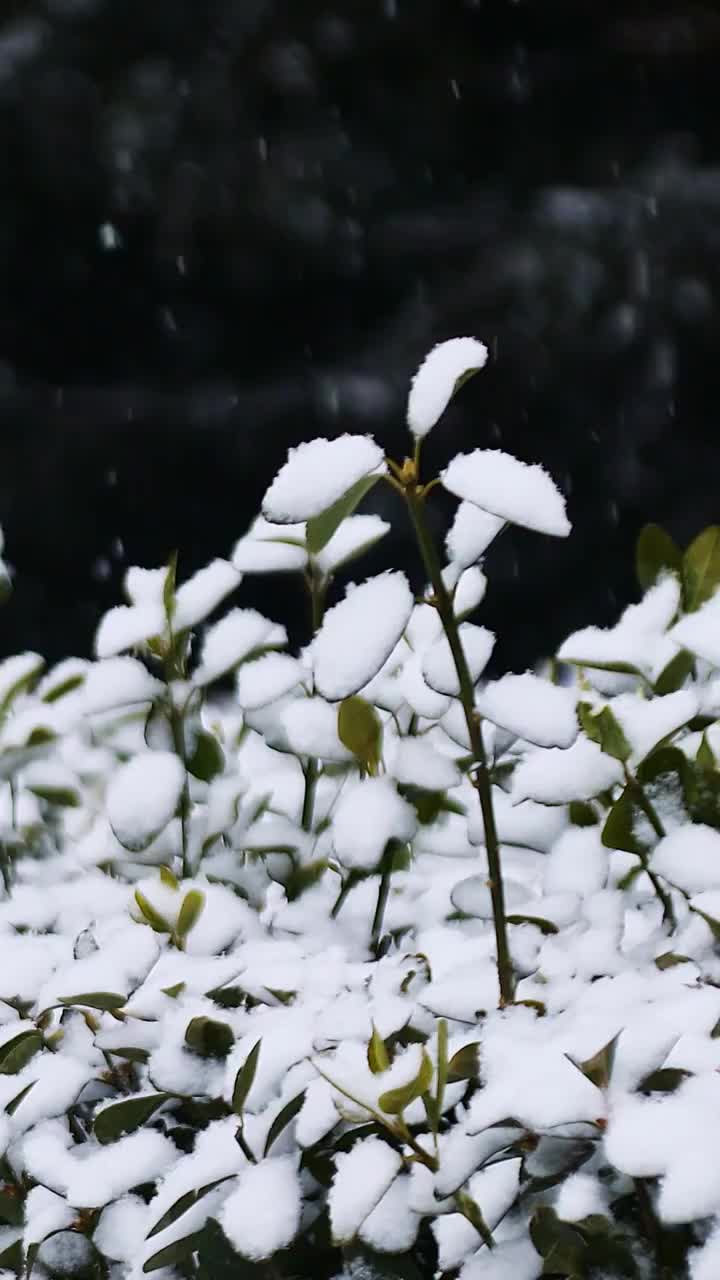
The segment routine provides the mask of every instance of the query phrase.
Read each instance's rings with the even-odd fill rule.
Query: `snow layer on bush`
[[[238,608],[231,611],[205,633],[200,659],[200,664],[195,674],[195,684],[206,685],[232,669],[257,650],[270,647],[277,648],[287,643],[287,634],[284,628],[271,622],[255,610]]]
[[[216,559],[179,586],[176,592],[172,620],[174,631],[184,630],[195,626],[209,616],[227,595],[237,588],[241,579],[236,569],[226,560]]]
[[[406,841],[412,838],[416,829],[415,813],[411,805],[400,796],[391,782],[384,778],[369,778],[352,784],[345,789],[335,811],[333,822],[333,844],[338,858],[346,868],[372,870],[377,867],[387,842],[391,839]]]
[[[402,1164],[400,1155],[379,1138],[367,1138],[357,1143],[350,1152],[338,1155],[336,1166],[337,1170],[328,1198],[332,1231],[334,1239],[340,1242],[350,1240],[365,1220],[379,1204],[399,1172]]]
[[[178,756],[171,752],[159,751],[141,752],[116,771],[108,790],[108,815],[112,828],[123,845],[129,849],[140,848],[167,825],[176,812],[185,780],[185,774]]]
[[[490,514],[471,502],[463,501],[459,505],[446,539],[446,548],[449,559],[464,568],[476,564],[505,524],[503,517]]]
[[[720,834],[715,830],[702,824],[688,824],[680,827],[659,842],[652,853],[652,869],[690,894],[720,887]]]
[[[378,470],[384,463],[383,452],[370,437],[344,435],[332,440],[318,438],[290,449],[287,460],[268,490],[263,501],[263,514],[266,519],[282,524],[290,524],[308,520],[321,514],[346,494],[349,489],[360,480]]]
[[[378,673],[396,645],[409,621],[413,606],[413,598],[405,575],[396,571],[388,571],[348,590],[343,600],[328,610],[322,625],[310,648],[316,684],[319,692],[330,701],[337,701],[356,693]]]
[[[599,746],[582,735],[567,749],[552,748],[530,752],[517,765],[512,777],[512,797],[514,802],[531,799],[544,804],[565,804],[573,800],[586,801],[611,788],[623,779],[623,771],[620,762],[603,752]]]
[[[245,573],[294,572],[302,571],[307,562],[307,553],[305,549],[305,523],[279,524],[267,521],[261,515],[253,523],[248,533],[237,542],[232,555],[232,563],[236,570]]]
[[[290,1244],[299,1226],[301,1203],[300,1183],[294,1160],[289,1155],[263,1160],[257,1165],[246,1168],[238,1177],[237,1186],[224,1203],[219,1219],[225,1234],[241,1255],[252,1260],[259,1260],[267,1257]]]
[[[449,643],[446,637],[442,635],[424,654],[422,662],[422,674],[430,688],[441,694],[458,697],[460,693],[459,681]],[[491,656],[495,641],[495,635],[486,628],[465,622],[460,624],[459,634],[472,682],[476,682],[484,670]]]
[[[139,645],[164,631],[166,622],[164,610],[161,604],[151,602],[146,604],[114,607],[102,619],[96,635],[95,644],[95,652],[100,659],[114,656]]]
[[[565,509],[565,500],[547,472],[538,464],[526,464],[502,451],[478,449],[469,454],[457,455],[442,474],[443,485],[453,494],[508,522],[551,535],[567,537],[571,528]]]
[[[426,357],[413,378],[407,406],[407,422],[413,435],[418,439],[425,437],[443,414],[452,397],[458,381],[470,373],[482,370],[487,360],[488,352],[484,344],[471,337],[450,339],[435,346]]]
[[[527,673],[522,675],[508,675],[488,684],[476,698],[476,705],[479,712],[500,727],[534,744],[546,747],[569,747],[577,737],[578,727],[575,711],[576,695],[569,689],[552,685],[539,677]]]

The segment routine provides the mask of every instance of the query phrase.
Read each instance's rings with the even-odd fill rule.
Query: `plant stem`
[[[376,906],[371,931],[371,946],[376,954],[380,943],[385,911],[389,896],[394,856],[394,849],[391,842],[389,849],[384,854],[381,865],[381,871]]]
[[[626,768],[626,782],[646,816],[658,838],[662,839],[666,833],[663,825],[656,811],[639,780]],[[642,855],[641,860],[643,867],[651,882],[654,891],[663,908],[663,920],[674,929],[676,928],[676,919],[671,897],[661,883],[657,875],[650,867],[646,855]]]
[[[311,564],[306,575],[306,580],[310,599],[312,634],[316,634],[322,623],[328,583],[326,578]],[[302,830],[311,833],[313,826],[315,796],[319,772],[317,759],[309,756],[304,769],[304,788],[301,821]]]
[[[404,494],[425,568],[434,592],[435,602],[451,652],[458,678],[461,702],[467,726],[474,766],[473,784],[478,792],[484,827],[493,914],[501,1008],[513,1003],[514,996],[514,977],[508,941],[499,843],[493,808],[491,783],[480,720],[475,711],[473,685],[461,641],[451,599],[443,581],[440,561],[426,521],[423,504],[415,485],[405,487]]]

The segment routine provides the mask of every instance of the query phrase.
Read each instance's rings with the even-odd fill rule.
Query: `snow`
[[[392,838],[402,841],[411,840],[416,830],[415,810],[397,792],[391,782],[385,778],[369,778],[346,786],[336,807],[332,825],[334,850],[339,860],[347,869],[375,870],[388,841]]]
[[[611,628],[588,627],[574,633],[561,646],[557,653],[558,660],[579,665],[627,664],[655,681],[663,668],[678,652],[678,646],[665,634],[677,611],[680,599],[680,584],[676,575],[665,575],[646,594],[640,603],[628,607],[617,624]]]
[[[254,710],[276,701],[296,688],[303,680],[307,673],[301,662],[289,655],[278,653],[268,653],[258,658],[244,663],[238,670],[236,687],[238,703],[245,710]]]
[[[260,516],[253,523],[249,531],[237,542],[232,555],[232,563],[236,570],[242,573],[301,572],[307,563],[307,553],[305,549],[305,522],[290,525],[273,523]],[[293,541],[301,545],[292,545]]]
[[[138,849],[144,846],[167,825],[176,813],[185,781],[185,771],[178,756],[169,751],[143,751],[117,769],[109,785],[107,799],[108,817],[113,830],[120,842],[128,849]]]
[[[469,1181],[469,1192],[471,1196],[480,1207],[487,1225],[493,1230],[513,1204],[519,1191],[522,1160],[518,1158],[501,1161],[485,1168],[474,1174]]]
[[[406,1175],[401,1175],[395,1179],[379,1202],[360,1226],[359,1237],[365,1244],[379,1252],[401,1253],[410,1249],[415,1241],[419,1226],[419,1219],[410,1206],[410,1178]]]
[[[88,714],[100,713],[116,707],[153,700],[162,690],[162,683],[150,674],[139,660],[126,656],[110,658],[93,664],[88,671],[78,696],[82,709]]]
[[[416,439],[423,439],[435,425],[446,409],[454,393],[457,382],[468,373],[481,370],[487,361],[488,353],[484,344],[472,337],[460,337],[443,342],[435,346],[425,358],[412,380],[407,409],[407,420],[409,428]]]
[[[384,453],[370,437],[343,435],[333,440],[321,438],[306,442],[290,449],[287,460],[266,493],[263,503],[263,514],[267,520],[286,525],[308,520],[320,515],[341,498],[360,480],[384,468]]]
[[[457,583],[453,598],[453,606],[456,617],[463,618],[477,608],[484,598],[487,586],[487,580],[483,572],[476,566],[471,566],[462,572]]]
[[[149,1214],[148,1207],[138,1195],[127,1195],[108,1205],[103,1211],[93,1236],[94,1243],[106,1257],[116,1261],[131,1262],[139,1256],[144,1238],[149,1225],[148,1218]]]
[[[699,709],[697,695],[691,690],[681,690],[663,697],[655,697],[651,700],[634,693],[623,693],[611,700],[610,706],[632,748],[630,762],[633,766],[643,760],[657,744],[683,726],[697,714]]]
[[[328,610],[322,625],[309,649],[318,691],[330,701],[337,701],[356,693],[377,674],[395,647],[409,621],[413,607],[413,597],[405,574],[395,571],[388,571],[348,590],[343,600]]]
[[[699,893],[705,890],[720,888],[720,834],[712,828],[699,823],[682,825],[661,840],[652,852],[651,865],[653,870],[689,894]]]
[[[319,697],[301,697],[289,702],[281,712],[281,721],[284,728],[289,749],[301,755],[339,763],[350,761],[353,755],[341,742],[338,736],[338,714],[336,706]]]
[[[237,608],[227,613],[220,621],[206,631],[200,655],[200,663],[194,675],[195,685],[205,686],[234,668],[258,650],[269,648],[279,648],[288,642],[285,628],[271,622],[256,610]]]
[[[506,675],[488,685],[476,697],[476,709],[494,724],[538,746],[567,748],[576,740],[578,728],[575,709],[576,697],[574,690],[554,685],[529,673],[519,675]]]
[[[443,1272],[453,1270],[458,1267],[473,1253],[477,1250],[481,1242],[477,1231],[461,1213],[451,1213],[435,1219],[432,1224],[432,1229],[438,1248],[438,1267]]]
[[[555,1207],[558,1216],[564,1221],[577,1222],[591,1215],[596,1214],[607,1216],[608,1211],[607,1194],[598,1178],[582,1171],[570,1175],[561,1185]]]
[[[106,1147],[93,1150],[84,1159],[76,1158],[69,1160],[65,1193],[70,1204],[78,1208],[96,1208],[115,1200],[133,1187],[152,1181],[166,1173],[177,1158],[177,1150],[170,1139],[153,1130],[140,1130],[135,1133],[120,1138]]]
[[[163,634],[167,622],[162,604],[151,602],[138,605],[118,606],[111,609],[102,619],[95,638],[95,651],[98,658],[109,658],[140,645],[151,638]]]
[[[377,515],[353,515],[345,519],[335,533],[315,559],[316,564],[324,575],[332,575],[340,567],[375,545],[391,528],[390,524]]]
[[[402,1162],[399,1154],[378,1138],[367,1138],[355,1144],[350,1152],[337,1154],[336,1171],[328,1198],[331,1226],[333,1239],[338,1242],[350,1241],[365,1220],[379,1204],[400,1171]]]
[[[425,653],[422,662],[422,674],[430,688],[439,693],[449,696],[458,697],[460,693],[460,685],[449,643],[446,637],[442,636]],[[473,684],[477,681],[484,670],[490,658],[495,642],[495,635],[485,628],[464,621],[458,628],[460,639]]]
[[[237,588],[241,580],[241,576],[229,561],[221,559],[216,559],[178,587],[175,596],[175,604],[171,624],[176,632],[193,627],[207,618],[229,593]]]
[[[291,1243],[299,1227],[301,1206],[300,1183],[294,1159],[288,1155],[266,1159],[242,1171],[237,1180],[237,1186],[225,1201],[220,1216],[220,1223],[227,1238],[241,1255],[255,1261],[268,1257]]]
[[[720,665],[720,598],[713,596],[695,612],[684,615],[669,633],[671,640],[714,665]]]
[[[503,517],[490,514],[471,502],[462,501],[457,508],[453,522],[446,538],[446,548],[449,560],[465,568],[477,563],[506,523]]]
[[[457,455],[441,475],[444,487],[461,499],[471,502],[486,512],[508,522],[546,534],[565,537],[570,533],[571,526],[565,512],[565,500],[546,471],[538,464],[526,464],[502,451],[476,449],[472,453]]]
[[[460,772],[454,762],[449,756],[442,754],[423,738],[405,738],[398,742],[395,749],[390,772],[399,784],[410,784],[430,790],[443,791],[458,785],[461,779]]]
[[[15,688],[19,686],[23,687],[42,671],[44,662],[41,656],[33,652],[27,652],[6,659],[0,663],[0,707],[4,704]]]
[[[545,804],[565,804],[573,800],[588,801],[622,781],[623,771],[620,762],[601,751],[600,746],[582,735],[569,748],[551,748],[532,751],[519,762],[512,776],[512,799],[516,803],[529,799]]]
[[[575,893],[586,896],[596,893],[604,887],[608,876],[608,851],[602,844],[600,826],[585,828],[571,827],[560,836],[553,846],[546,860],[543,881],[543,886],[545,894],[564,893]]]

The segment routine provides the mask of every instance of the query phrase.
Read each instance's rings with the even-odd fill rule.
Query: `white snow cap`
[[[413,609],[413,597],[406,576],[400,571],[388,571],[348,590],[344,599],[328,611],[321,627],[310,648],[317,690],[330,701],[337,701],[356,693],[378,673],[405,630]]]
[[[226,1236],[238,1252],[248,1259],[261,1260],[288,1246],[296,1234],[300,1222],[301,1200],[300,1182],[293,1158],[288,1155],[265,1160],[244,1170],[238,1178],[237,1187],[224,1203],[220,1216],[220,1222]]]
[[[433,348],[420,366],[412,381],[408,400],[407,417],[408,426],[416,439],[425,437],[437,422],[447,407],[454,393],[457,382],[465,375],[478,371],[484,367],[488,356],[487,349],[483,343],[472,337],[459,337],[440,343]]]
[[[488,684],[475,700],[478,711],[493,723],[536,745],[548,747],[569,747],[577,737],[578,731],[575,709],[575,695],[572,690],[554,685],[530,673],[518,675],[510,674]]]
[[[336,1173],[328,1198],[333,1238],[340,1242],[350,1240],[355,1234],[362,1223],[379,1203],[400,1171],[402,1162],[400,1155],[387,1144],[378,1138],[371,1137],[357,1143],[350,1152],[338,1155],[336,1161]]]
[[[416,832],[415,810],[397,792],[388,778],[369,778],[346,787],[337,805],[333,822],[333,838],[336,854],[345,867],[371,870],[377,867],[388,839],[410,840]]]
[[[131,849],[142,848],[170,822],[177,809],[186,774],[179,757],[170,751],[145,751],[139,753],[117,770],[108,788],[107,803],[108,818],[116,836],[125,847]]]
[[[504,519],[483,510],[471,502],[463,501],[458,507],[451,527],[446,537],[446,548],[449,560],[463,567],[469,567],[477,562],[503,527]]]
[[[546,534],[563,537],[569,534],[571,526],[566,514],[564,498],[547,472],[538,464],[527,464],[500,450],[477,450],[471,453],[457,455],[450,463],[441,476],[444,487],[457,496],[508,522]]]
[[[512,797],[515,804],[529,798],[544,804],[564,804],[574,800],[590,800],[623,780],[623,770],[620,762],[604,753],[598,745],[582,735],[567,749],[554,748],[537,750],[526,755],[515,768],[512,779]]]
[[[288,459],[267,491],[263,503],[263,514],[268,520],[283,524],[306,521],[321,514],[341,498],[352,486],[385,464],[382,450],[370,437],[346,434],[332,440],[320,438],[303,443],[289,451]]]

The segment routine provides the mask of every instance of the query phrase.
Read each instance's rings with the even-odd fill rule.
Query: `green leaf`
[[[693,1073],[680,1068],[661,1068],[648,1074],[637,1087],[639,1092],[648,1093],[673,1093],[685,1079]]]
[[[653,691],[659,696],[664,696],[680,690],[694,670],[695,660],[694,655],[685,650],[680,650],[665,666],[655,682]]]
[[[124,1007],[127,1002],[128,997],[119,993],[105,992],[92,992],[68,997],[62,997],[58,998],[58,1004],[66,1006],[82,1006],[105,1012],[113,1011]]]
[[[164,1092],[125,1098],[120,1102],[105,1107],[94,1116],[93,1131],[96,1138],[102,1145],[113,1141],[123,1135],[134,1132],[145,1124],[159,1108],[174,1095]]]
[[[27,1085],[9,1102],[5,1105],[5,1113],[10,1116],[14,1115],[23,1100],[33,1088],[37,1081],[32,1081]]]
[[[448,1026],[446,1018],[440,1018],[437,1025],[437,1059],[436,1082],[435,1111],[438,1124],[443,1108],[444,1098],[449,1072],[448,1049]]]
[[[135,901],[145,921],[155,931],[161,933],[172,933],[171,925],[162,915],[150,902],[140,889],[136,889],[134,895]]]
[[[530,915],[520,914],[515,913],[510,915],[506,916],[507,923],[519,925],[522,924],[530,924],[535,926],[540,930],[543,935],[547,936],[559,933],[557,925],[553,922],[543,918]]]
[[[635,816],[636,812],[629,790],[626,788],[614,803],[608,814],[603,827],[601,839],[604,846],[612,849],[616,849],[642,856],[644,850],[634,833]]]
[[[663,571],[673,571],[679,573],[682,567],[682,553],[672,538],[658,524],[647,524],[641,531],[638,539],[636,551],[636,572],[640,586],[645,591],[652,586]]]
[[[197,1246],[202,1238],[202,1229],[201,1229],[168,1245],[147,1259],[143,1266],[143,1273],[149,1273],[161,1268],[175,1266],[190,1257],[196,1250]]]
[[[569,1055],[565,1055],[572,1064],[592,1083],[601,1089],[607,1089],[610,1082],[619,1034],[605,1045],[595,1054],[588,1059],[581,1062],[577,1061]]]
[[[720,581],[720,526],[711,526],[698,535],[684,554],[682,567],[685,591],[685,607],[688,612],[697,610],[714,595]]]
[[[75,690],[85,682],[86,677],[84,672],[71,675],[57,685],[47,689],[41,700],[46,703],[53,703],[69,693]]]
[[[13,1226],[22,1226],[24,1219],[24,1201],[15,1186],[0,1188],[0,1222]]]
[[[201,1057],[221,1059],[226,1058],[235,1043],[232,1028],[227,1024],[202,1015],[192,1019],[186,1030],[185,1041],[187,1048]]]
[[[373,1074],[379,1074],[388,1069],[391,1064],[389,1055],[384,1041],[373,1023],[372,1030],[372,1034],[367,1051],[367,1058],[370,1069]]]
[[[29,1029],[22,1032],[0,1045],[0,1074],[9,1075],[18,1074],[43,1046],[43,1035],[38,1031]]]
[[[161,989],[162,993],[174,999],[175,999],[185,990],[186,984],[183,980],[177,983]]]
[[[462,1190],[456,1193],[455,1200],[458,1211],[472,1224],[487,1247],[493,1250],[495,1244],[492,1234],[482,1215],[480,1208],[472,1197],[466,1192]]]
[[[465,1081],[478,1081],[480,1072],[480,1042],[473,1042],[465,1045],[453,1055],[448,1064],[447,1073],[447,1080],[450,1084]]]
[[[402,1113],[410,1104],[428,1090],[433,1076],[433,1068],[432,1063],[427,1053],[423,1051],[420,1069],[416,1077],[405,1085],[385,1092],[378,1098],[378,1104],[381,1110],[387,1114],[397,1115]]]
[[[32,783],[28,785],[28,790],[38,798],[59,807],[79,807],[81,800],[79,791],[66,787],[45,786],[40,783]]]
[[[0,1252],[0,1270],[5,1270],[12,1271],[19,1275],[23,1272],[23,1261],[22,1238],[16,1240],[6,1248]]]
[[[706,732],[704,732],[695,758],[697,763],[702,769],[712,771],[716,770],[716,759],[713,751],[708,741]]]
[[[175,595],[177,572],[178,553],[175,550],[170,557],[167,568],[163,586],[163,606],[168,624],[171,624],[175,609]]]
[[[623,763],[630,757],[632,749],[620,725],[609,706],[604,707],[598,712],[594,712],[588,703],[579,703],[577,710],[579,723],[588,737],[599,745],[604,752]]]
[[[216,737],[209,730],[202,729],[197,733],[192,753],[187,761],[187,769],[196,778],[205,782],[209,782],[224,771],[225,765],[225,758],[223,750]]]
[[[161,883],[172,890],[176,892],[179,888],[179,883],[173,872],[166,866],[161,866],[159,872]]]
[[[305,1099],[305,1090],[303,1090],[284,1106],[272,1122],[265,1143],[263,1155],[267,1156],[274,1143],[284,1130],[298,1114],[301,1109]]]
[[[441,813],[453,813],[461,815],[465,813],[464,807],[458,802],[449,798],[445,791],[436,791],[419,787],[413,784],[400,784],[398,788],[399,793],[412,804],[415,809],[418,820],[422,825],[428,825],[435,821]]]
[[[693,963],[690,957],[678,954],[668,951],[655,958],[654,964],[658,970],[663,971],[688,963]]]
[[[258,1040],[248,1055],[243,1065],[237,1073],[234,1085],[232,1099],[232,1110],[236,1115],[241,1116],[248,1096],[256,1075],[257,1067],[261,1046],[261,1040]]]
[[[146,1049],[134,1046],[112,1048],[109,1052],[126,1061],[138,1064],[144,1064],[148,1062],[150,1057],[150,1051]]]
[[[352,752],[366,770],[372,774],[376,772],[381,757],[383,730],[380,718],[375,708],[364,699],[358,696],[352,696],[341,702],[338,711],[337,726],[338,736],[343,745]]]
[[[37,682],[44,668],[44,661],[39,654],[27,655],[34,660],[30,668],[25,670],[22,676],[7,688],[0,700],[0,716],[4,715],[18,696],[31,690]]]
[[[308,521],[306,527],[306,545],[310,555],[318,555],[327,544],[345,519],[353,513],[362,500],[379,479],[379,475],[368,475],[359,480],[339,499],[322,513]]]
[[[186,894],[181,905],[176,928],[176,933],[179,938],[185,939],[197,922],[204,909],[206,898],[202,891],[193,889]]]
[[[199,1201],[211,1191],[235,1175],[227,1175],[186,1193],[182,1196],[164,1213],[147,1234],[146,1239],[150,1239],[170,1226]]]
[[[596,812],[590,803],[583,801],[571,801],[569,807],[569,819],[571,824],[580,827],[588,827],[598,824],[598,817]]]

